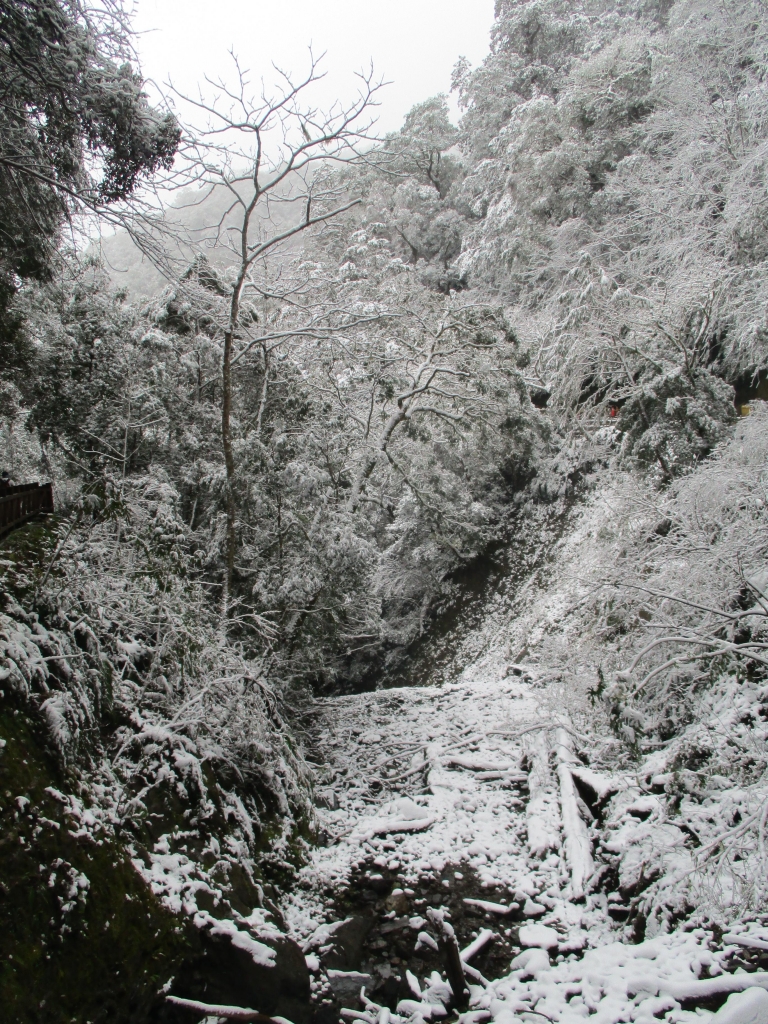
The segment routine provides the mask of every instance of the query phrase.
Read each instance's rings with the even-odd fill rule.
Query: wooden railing
[[[38,483],[15,485],[10,485],[0,482],[0,537],[34,516],[44,513],[52,513],[54,509],[51,483],[42,484]]]

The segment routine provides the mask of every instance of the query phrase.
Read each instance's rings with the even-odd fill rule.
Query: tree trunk
[[[221,422],[222,438],[227,480],[226,495],[225,571],[222,598],[222,614],[224,631],[228,620],[232,591],[236,545],[236,510],[234,490],[235,480],[235,469],[231,430],[232,380],[231,366],[233,346],[234,332],[231,328],[224,334],[224,348],[222,370],[222,418]]]
[[[426,913],[434,927],[437,934],[437,942],[443,961],[448,981],[453,992],[455,1005],[460,1010],[464,1010],[468,1007],[470,993],[467,985],[462,962],[460,952],[453,927],[445,921],[442,911],[430,909]]]
[[[376,459],[375,455],[369,455],[356,477],[348,503],[348,508],[350,512],[356,511],[366,483],[376,465]],[[408,418],[409,412],[409,406],[401,406],[390,417],[385,426],[377,450],[384,453],[395,430],[399,424]]]

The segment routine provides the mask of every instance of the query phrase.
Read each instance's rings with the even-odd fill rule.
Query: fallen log
[[[483,910],[489,913],[493,913],[501,915],[507,915],[520,906],[515,902],[509,905],[497,903],[480,899],[468,898],[464,898],[463,903]]]
[[[659,994],[668,994],[679,1001],[703,1000],[720,994],[740,992],[753,987],[768,989],[768,972],[756,972],[740,974],[724,974],[714,978],[695,980],[683,982],[660,981],[658,987]]]
[[[508,772],[518,767],[515,762],[500,762],[468,755],[453,755],[446,758],[444,763],[448,767],[457,767],[479,772],[486,771],[495,771]]]
[[[616,780],[602,776],[590,769],[580,765],[573,765],[571,769],[572,775],[580,781],[594,793],[597,800],[602,801],[609,795],[616,792],[621,788],[621,784]]]
[[[575,760],[571,736],[565,729],[558,729],[556,735],[558,770],[562,823],[566,856],[571,875],[571,899],[579,899],[584,896],[586,884],[594,873],[594,863],[586,824],[579,810],[579,800],[571,772],[571,767]]]
[[[463,962],[463,968],[465,975],[482,984],[485,988],[489,988],[491,984],[479,971],[467,963]]]
[[[724,944],[735,944],[747,948],[763,950],[768,950],[768,941],[749,935],[742,935],[727,933],[722,936],[722,940]]]
[[[362,827],[360,832],[354,833],[353,838],[360,839],[368,838],[374,835],[384,835],[393,833],[420,831],[428,828],[436,822],[437,818],[433,816],[409,819],[391,818],[371,818],[360,823]]]
[[[551,790],[551,777],[548,765],[548,749],[545,737],[538,729],[530,736],[526,745],[530,768],[528,776],[529,799],[526,811],[528,844],[531,855],[542,859],[549,850],[558,846],[557,836],[548,827],[545,816]]]
[[[489,781],[498,780],[504,780],[510,782],[516,782],[520,783],[527,782],[528,778],[527,774],[518,771],[508,770],[477,771],[474,777],[479,780]]]

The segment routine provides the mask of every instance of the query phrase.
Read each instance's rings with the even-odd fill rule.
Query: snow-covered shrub
[[[37,536],[43,550],[8,549],[15,557],[4,561],[4,611],[0,625],[0,671],[7,687],[40,717],[61,760],[95,778],[106,771],[104,800],[119,807],[119,818],[126,827],[144,828],[151,797],[166,807],[166,823],[197,806],[203,818],[215,815],[220,835],[227,827],[222,803],[248,806],[238,813],[242,857],[253,859],[262,831],[273,828],[273,818],[289,826],[307,813],[308,772],[286,723],[279,694],[270,683],[265,665],[247,657],[222,639],[219,620],[196,573],[196,560],[187,545],[188,529],[178,517],[178,495],[161,472],[125,481],[110,481],[48,535]]]
[[[643,489],[615,509],[624,522],[608,562],[595,574],[603,583],[589,607],[597,617],[607,687],[602,695],[616,734],[639,767],[640,792],[655,795],[658,824],[633,822],[617,803],[612,810],[619,832],[609,846],[625,873],[634,862],[644,879],[625,886],[643,917],[668,924],[687,907],[703,906],[719,916],[766,905],[766,868],[765,831],[768,818],[768,767],[766,709],[768,693],[766,562],[768,555],[768,408],[757,402],[751,416],[740,421],[733,437],[663,494]]]
[[[651,377],[625,402],[619,418],[622,454],[635,460],[654,475],[667,480],[693,465],[712,450],[726,436],[727,428],[735,418],[732,387],[702,368],[688,375],[679,367]]]
[[[765,502],[768,459],[768,412],[759,404],[750,417],[740,422],[735,438],[722,444],[711,458],[679,481],[663,495],[649,496],[635,505],[636,521],[619,570],[612,573],[615,616],[623,607],[632,619],[630,640],[633,657],[624,646],[625,663],[617,685],[630,703],[643,713],[646,733],[672,729],[691,714],[690,703],[696,695],[728,672],[742,680],[759,680],[765,668],[762,646],[768,617],[764,593],[765,558],[768,551],[768,522]]]

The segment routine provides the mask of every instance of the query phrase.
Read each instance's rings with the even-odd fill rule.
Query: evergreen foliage
[[[5,290],[13,289],[14,278],[50,279],[54,272],[61,226],[83,206],[94,211],[129,197],[142,179],[170,166],[181,136],[174,118],[151,108],[142,89],[142,79],[129,64],[130,50],[120,5],[108,3],[95,10],[74,0],[7,0],[0,8],[0,73],[3,83],[0,99],[0,264]]]

